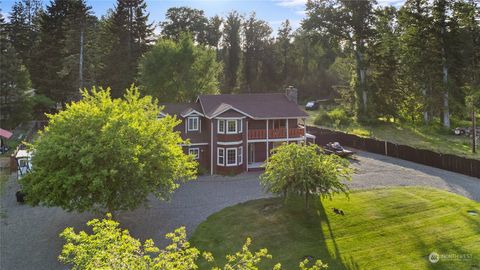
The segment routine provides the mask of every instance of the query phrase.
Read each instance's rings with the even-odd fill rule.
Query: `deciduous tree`
[[[163,249],[157,248],[151,239],[146,240],[144,244],[132,237],[128,231],[119,228],[119,223],[111,219],[111,215],[107,214],[107,218],[101,220],[93,219],[86,224],[92,228],[93,233],[89,234],[85,232],[75,233],[74,229],[70,227],[65,229],[60,235],[66,242],[59,257],[59,261],[72,266],[74,270],[87,270],[102,269],[115,270],[126,269],[145,270],[149,269],[156,270],[191,270],[198,269],[197,262],[201,255],[206,261],[214,263],[214,256],[208,252],[201,252],[186,240],[186,231],[184,227],[179,228],[171,233],[167,233],[166,238],[172,242]],[[265,248],[254,252],[250,251],[251,239],[247,239],[241,250],[231,255],[227,255],[227,262],[223,267],[216,266],[210,268],[213,270],[258,270],[261,262],[272,257]],[[312,267],[307,267],[308,259],[299,264],[300,270],[319,270],[328,267],[318,259]],[[280,270],[282,265],[278,264],[272,269]]]
[[[178,43],[167,39],[160,39],[152,49],[144,55],[140,62],[139,75],[139,79],[142,85],[144,92],[157,98],[162,101],[175,102],[192,102],[200,94],[213,94],[218,93],[218,80],[221,69],[221,64],[217,62],[216,58],[215,51],[200,45],[195,45],[188,34],[184,34]]]
[[[278,194],[282,194],[285,198],[290,194],[302,194],[305,198],[305,206],[308,207],[308,200],[311,195],[319,195],[323,197],[330,197],[338,193],[343,193],[348,195],[348,189],[344,181],[351,179],[352,170],[349,168],[350,162],[335,155],[325,155],[317,145],[301,145],[293,143],[290,144],[284,144],[274,149],[272,154],[265,168],[265,172],[260,177],[262,185],[270,192]]]
[[[27,202],[32,205],[57,206],[69,211],[102,211],[131,210],[147,202],[147,197],[151,192],[159,199],[166,199],[178,187],[180,182],[192,179],[196,172],[196,164],[191,156],[183,154],[181,144],[185,143],[173,129],[180,121],[168,116],[157,120],[160,110],[155,100],[148,96],[141,98],[137,89],[132,86],[122,99],[111,99],[109,90],[82,90],[83,100],[67,105],[66,109],[55,115],[49,115],[49,124],[33,144],[33,171],[20,180],[23,190],[26,194]]]

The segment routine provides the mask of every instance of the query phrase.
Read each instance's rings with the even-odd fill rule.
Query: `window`
[[[188,131],[198,131],[199,129],[199,117],[188,117],[187,120],[187,127]]]
[[[239,121],[238,119],[238,133],[242,133],[242,126],[243,122],[241,118]]]
[[[189,153],[190,155],[194,155],[195,159],[199,160],[197,159],[199,159],[199,155],[200,151],[199,148],[189,148]]]
[[[237,120],[229,120],[225,121],[227,122],[227,134],[232,134],[237,133]]]
[[[224,153],[225,149],[223,148],[217,148],[217,165],[222,166],[224,166]]]
[[[243,146],[240,146],[238,149],[238,154],[237,158],[238,164],[239,165],[243,164]]]
[[[218,127],[217,130],[218,128],[218,133],[222,133],[221,134],[225,133],[225,121],[223,120],[217,120]]]
[[[237,148],[228,148],[226,149],[227,153],[227,158],[226,166],[236,166],[237,164]]]

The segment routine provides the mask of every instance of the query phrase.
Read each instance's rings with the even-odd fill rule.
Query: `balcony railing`
[[[268,137],[266,136],[267,132],[266,129],[252,129],[248,130],[248,138],[249,140],[260,139],[265,139]],[[278,128],[274,129],[269,129],[268,131],[269,139],[272,139],[287,138],[287,129],[285,128]],[[288,137],[291,138],[296,138],[300,137],[304,135],[304,129],[302,128],[289,128],[288,131]]]

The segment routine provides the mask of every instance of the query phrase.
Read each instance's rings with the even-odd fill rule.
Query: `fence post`
[[[385,156],[388,156],[388,149],[387,151],[388,147],[387,141],[384,141],[385,145]]]

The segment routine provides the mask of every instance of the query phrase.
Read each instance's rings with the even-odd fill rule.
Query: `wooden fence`
[[[360,137],[352,134],[315,127],[307,126],[307,132],[316,136],[316,144],[323,146],[329,142],[337,141],[343,145],[365,151],[402,159],[446,170],[480,178],[480,160],[471,159],[454,155],[437,153],[429,150],[419,149],[404,145],[368,138]]]

